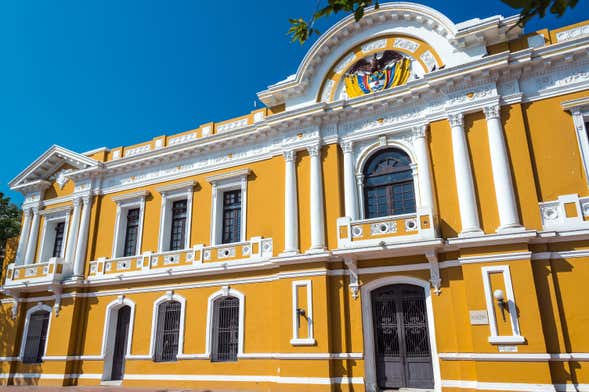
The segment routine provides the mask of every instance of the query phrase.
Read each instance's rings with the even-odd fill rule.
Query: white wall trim
[[[308,345],[313,345],[317,342],[314,338],[314,323],[313,308],[312,285],[312,280],[299,280],[292,282],[292,338],[290,341],[291,345],[297,346]],[[308,327],[307,332],[307,337],[303,338],[299,337],[298,333],[300,318],[297,311],[298,307],[298,287],[306,287],[307,304],[305,308],[306,318]]]
[[[211,218],[210,241],[211,245],[217,245],[221,244],[222,223],[223,197],[222,196],[224,192],[234,190],[241,190],[241,217],[240,238],[238,242],[245,241],[247,233],[246,231],[247,225],[247,195],[248,177],[251,173],[251,169],[241,169],[227,173],[223,173],[218,175],[207,177],[207,181],[212,185]]]
[[[502,382],[482,382],[476,381],[454,380],[442,380],[442,386],[448,388],[457,388],[481,390],[502,391],[511,391],[534,392],[555,392],[555,387],[561,384],[540,384],[524,383]],[[563,390],[557,388],[557,390]]]
[[[508,362],[549,362],[577,361],[584,362],[589,361],[589,353],[439,353],[440,359],[447,361],[475,361]]]
[[[210,295],[208,299],[207,312],[206,334],[205,353],[209,359],[211,358],[213,338],[212,334],[214,330],[213,322],[214,320],[213,313],[215,300],[224,297],[230,296],[238,298],[239,302],[239,334],[238,351],[237,356],[239,357],[244,354],[244,339],[245,309],[245,297],[243,293],[229,286],[226,286]]]
[[[111,198],[117,203],[116,210],[115,226],[112,253],[112,258],[122,257],[123,255],[127,224],[127,214],[130,209],[136,208],[140,209],[136,248],[135,255],[141,254],[142,244],[145,203],[146,197],[150,192],[133,192],[135,193],[122,195]]]
[[[183,182],[178,184],[174,184],[157,188],[161,195],[161,202],[160,219],[158,239],[158,253],[170,250],[169,246],[171,231],[172,208],[173,202],[185,199],[187,201],[186,206],[185,240],[184,249],[190,248],[192,216],[193,193],[196,182],[191,180]]]
[[[589,181],[589,140],[585,122],[589,122],[589,99],[585,98],[572,101],[567,101],[562,103],[563,109],[570,111],[572,116],[575,133],[581,157],[582,164],[584,169],[586,180]]]
[[[112,352],[114,349],[115,340],[113,337],[116,333],[116,329],[118,314],[115,317],[114,313],[124,306],[129,306],[131,310],[130,315],[129,327],[127,339],[126,356],[131,355],[131,351],[133,334],[133,330],[136,306],[132,300],[122,295],[115,300],[109,303],[106,308],[105,319],[102,341],[101,354],[102,359],[104,359],[104,367],[102,377],[103,380],[109,380],[112,367]]]
[[[49,313],[49,317],[46,334],[45,345],[43,349],[42,357],[46,357],[47,346],[49,341],[51,324],[52,320],[52,308],[49,306],[40,302],[38,304],[28,309],[26,313],[23,334],[21,340],[19,355],[18,360],[22,361],[23,359],[27,338],[29,331],[30,318],[32,314],[36,312],[41,310],[45,311]]]
[[[530,260],[532,256],[532,252],[528,251],[524,251],[522,252],[516,252],[496,254],[487,255],[469,256],[463,256],[458,258],[459,263],[462,264],[480,263],[497,262],[511,261],[522,260]]]
[[[488,339],[491,344],[516,344],[525,342],[525,338],[520,333],[517,311],[510,273],[509,266],[505,265],[487,266],[481,268],[488,316],[489,318],[490,335]],[[498,335],[497,326],[497,317],[495,310],[493,292],[491,287],[490,276],[493,273],[502,273],[504,281],[505,292],[508,308],[508,314],[511,320],[512,334],[511,336]]]
[[[361,292],[364,338],[364,348],[365,378],[366,390],[371,392],[378,390],[376,375],[376,362],[375,357],[372,307],[371,294],[374,290],[384,286],[399,284],[410,284],[424,288],[428,326],[429,337],[431,350],[432,364],[434,379],[434,389],[436,392],[441,391],[441,379],[440,368],[435,335],[435,323],[432,304],[430,283],[426,281],[411,277],[405,276],[390,276],[378,279],[365,284],[361,288]]]
[[[71,206],[66,206],[69,208],[61,208],[53,210],[45,210],[45,214],[38,213],[43,216],[43,225],[42,229],[40,249],[39,248],[37,263],[41,263],[48,262],[52,256],[52,252],[55,239],[55,234],[53,230],[58,223],[64,222],[64,229],[62,245],[60,251],[60,258],[64,258],[68,240],[69,238],[69,226],[71,211]]]
[[[155,300],[153,306],[151,331],[150,344],[149,357],[153,359],[155,354],[155,348],[157,333],[157,323],[158,319],[159,305],[168,301],[176,301],[180,303],[181,307],[180,314],[179,335],[177,357],[181,357],[183,353],[185,326],[186,300],[184,297],[169,291],[169,292]]]

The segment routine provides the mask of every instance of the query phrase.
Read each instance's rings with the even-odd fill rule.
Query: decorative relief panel
[[[556,34],[557,41],[560,42],[564,41],[583,37],[589,35],[589,25],[584,25],[586,26],[582,26],[562,31]]]
[[[361,49],[363,53],[366,53],[374,50],[383,48],[386,46],[387,40],[385,39],[380,39],[368,43],[363,45],[362,45]]]
[[[403,38],[396,38],[393,43],[393,47],[404,49],[411,52],[415,52],[419,46],[420,45],[416,42]]]

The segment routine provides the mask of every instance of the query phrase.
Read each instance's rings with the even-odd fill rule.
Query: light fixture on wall
[[[493,293],[494,298],[498,301],[497,302],[498,305],[501,310],[503,321],[505,321],[506,320],[505,315],[505,310],[507,306],[507,302],[505,300],[505,295],[503,291],[504,290],[498,289],[493,292]]]

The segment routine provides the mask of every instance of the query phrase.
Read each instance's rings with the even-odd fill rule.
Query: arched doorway
[[[380,388],[433,388],[434,384],[424,291],[422,287],[405,284],[396,284],[382,287],[372,292],[372,306],[377,383]]]
[[[434,323],[429,282],[419,279],[403,276],[392,276],[368,282],[361,287],[364,335],[365,379],[367,391],[378,391],[384,389],[413,388],[441,390],[441,383],[435,338]]]
[[[109,310],[107,324],[107,331],[105,335],[106,340],[104,369],[103,378],[104,381],[118,381],[122,380],[124,376],[125,358],[128,352],[129,339],[131,326],[132,308],[128,305],[122,305]]]

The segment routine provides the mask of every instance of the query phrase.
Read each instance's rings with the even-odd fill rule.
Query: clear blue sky
[[[112,147],[133,144],[161,134],[170,134],[194,128],[205,122],[224,120],[251,111],[257,92],[293,73],[312,42],[305,45],[291,44],[286,34],[289,17],[308,17],[317,0],[204,1],[200,0],[73,0],[51,1],[7,0],[0,3],[0,131],[4,144],[0,161],[0,189],[20,204],[22,197],[8,189],[8,182],[50,146],[56,144],[80,152],[103,146]],[[516,12],[499,1],[450,0],[421,2],[442,12],[455,22],[498,14],[509,16]],[[576,8],[560,19],[549,17],[531,22],[525,31],[533,31],[543,27],[554,28],[589,19],[589,0],[581,0]],[[322,31],[344,15],[320,23]]]

